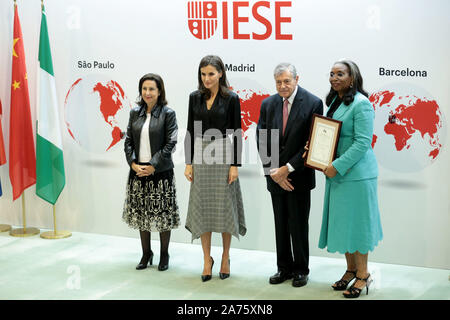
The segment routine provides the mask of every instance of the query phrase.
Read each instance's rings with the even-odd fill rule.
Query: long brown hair
[[[211,97],[211,91],[205,87],[201,78],[201,68],[205,67],[209,65],[213,66],[219,73],[222,73],[222,77],[219,80],[219,91],[220,95],[224,97],[229,94],[229,84],[226,76],[226,72],[224,64],[220,57],[215,55],[208,55],[203,57],[199,64],[198,71],[198,89],[207,100]]]

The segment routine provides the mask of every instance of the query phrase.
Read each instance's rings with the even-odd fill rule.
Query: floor
[[[279,300],[343,300],[342,293],[333,291],[330,286],[334,281],[338,280],[345,270],[345,262],[343,258],[310,257],[310,275],[308,285],[301,288],[293,288],[290,281],[277,285],[270,285],[267,280],[276,270],[276,253],[250,250],[231,249],[231,277],[225,280],[219,279],[218,274],[220,266],[221,248],[213,246],[212,255],[216,261],[213,271],[213,280],[203,283],[200,278],[202,267],[202,252],[199,244],[170,243],[170,269],[163,272],[157,270],[159,259],[159,242],[152,239],[152,248],[155,253],[153,266],[140,271],[134,269],[141,258],[140,239],[74,232],[70,238],[54,240],[43,239],[38,236],[23,238],[13,237],[4,231],[0,236],[0,300],[82,300],[95,300],[99,299],[112,300],[131,300],[150,299],[187,300],[193,299],[210,300]],[[369,295],[363,295],[358,299],[379,300],[407,300],[424,299],[450,300],[450,270],[435,269],[376,263],[369,263],[369,271],[373,274],[374,281],[369,290]]]

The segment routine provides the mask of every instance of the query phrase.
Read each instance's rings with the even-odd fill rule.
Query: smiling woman
[[[151,112],[152,108],[155,106],[160,95],[156,82],[153,80],[145,80],[142,85],[141,94],[142,98],[147,105],[147,113]]]
[[[125,142],[125,153],[130,169],[123,212],[123,220],[132,228],[139,229],[143,254],[141,260],[135,269],[139,270],[147,268],[147,264],[152,264],[153,258],[153,253],[151,249],[150,232],[155,231],[160,233],[161,246],[158,270],[163,271],[168,269],[169,261],[168,247],[172,228],[177,228],[180,222],[176,194],[172,156],[177,140],[177,123],[174,111],[166,105],[164,83],[161,77],[155,74],[146,74],[139,81],[139,89],[138,107],[131,109]]]
[[[225,67],[219,56],[208,55],[201,60],[198,70],[198,90],[191,93],[189,97],[189,103],[187,131],[185,142],[185,156],[186,166],[184,174],[190,183],[189,205],[186,221],[186,228],[192,233],[192,240],[200,237],[204,255],[204,268],[201,278],[203,282],[211,279],[214,260],[210,255],[212,231],[222,233],[223,249],[220,278],[225,279],[230,276],[230,265],[229,252],[232,234],[238,238],[246,233],[242,196],[238,176],[238,166],[241,166],[241,156],[242,144],[240,100],[237,94],[229,90]],[[230,131],[234,132],[232,142],[227,135]],[[213,131],[219,134],[213,136],[209,133]],[[213,149],[213,153],[206,152]]]
[[[378,243],[383,237],[378,203],[377,188],[378,166],[371,144],[373,135],[374,109],[367,97],[367,93],[363,88],[363,81],[358,66],[350,60],[342,60],[335,63],[332,67],[329,80],[331,85],[330,91],[326,99],[329,108],[327,116],[342,122],[340,137],[337,150],[337,158],[324,171],[326,178],[322,225],[319,242],[319,248],[326,248],[330,252],[337,252],[344,253],[347,261],[347,270],[340,280],[336,281],[332,286],[333,290],[344,291],[352,280],[356,279],[350,288],[342,294],[347,298],[357,298],[365,287],[367,295],[372,278],[368,270],[368,252],[373,250]]]

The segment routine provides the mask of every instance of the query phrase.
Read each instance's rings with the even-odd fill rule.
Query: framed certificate
[[[321,171],[327,167],[335,158],[338,144],[342,121],[329,118],[316,114],[314,114],[310,131],[309,144],[309,150],[305,162],[305,166]]]

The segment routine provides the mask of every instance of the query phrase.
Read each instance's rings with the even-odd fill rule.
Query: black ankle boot
[[[164,271],[168,269],[169,267],[169,254],[167,253],[165,254],[161,254],[160,259],[160,261],[158,266],[158,270],[160,271]]]

